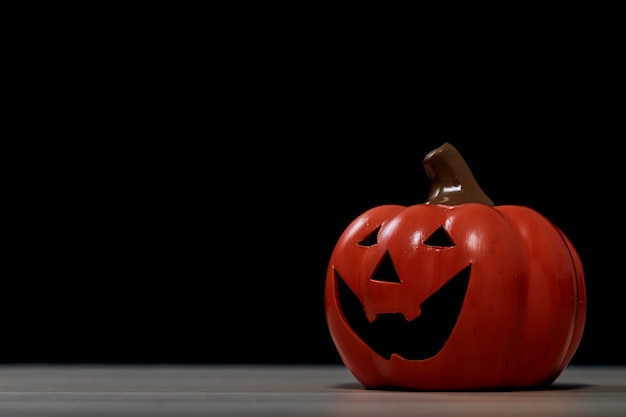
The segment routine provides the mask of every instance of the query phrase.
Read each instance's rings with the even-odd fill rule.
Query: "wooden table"
[[[365,390],[344,366],[335,365],[118,365],[0,365],[0,416],[61,416],[65,417],[140,416],[152,417],[167,416],[252,416],[257,417],[338,416],[364,417],[425,416],[533,416],[559,416],[626,417],[626,367],[569,366],[550,389],[538,391],[490,392],[404,392]]]

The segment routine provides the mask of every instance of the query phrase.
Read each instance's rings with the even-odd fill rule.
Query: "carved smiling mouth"
[[[458,273],[436,292],[421,304],[421,314],[412,321],[407,321],[403,314],[398,312],[379,314],[372,323],[367,318],[363,307],[359,299],[342,279],[336,271],[338,296],[341,308],[347,322],[357,335],[373,350],[385,359],[389,359],[394,352],[409,360],[421,360],[428,359],[434,356],[441,350],[448,339],[456,323],[460,313],[468,286],[471,269],[470,265]]]

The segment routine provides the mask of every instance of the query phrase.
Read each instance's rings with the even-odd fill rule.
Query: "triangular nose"
[[[398,283],[402,283],[398,275],[394,265],[388,252],[386,252],[375,271],[371,279],[377,281],[389,282]]]

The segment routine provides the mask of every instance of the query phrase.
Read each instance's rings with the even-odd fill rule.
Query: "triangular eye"
[[[378,243],[377,240],[377,236],[380,229],[380,226],[379,226],[367,235],[365,238],[358,242],[358,245],[363,246],[372,246]]]
[[[371,278],[372,280],[388,282],[401,283],[400,279],[393,264],[388,252],[386,252],[384,256]]]
[[[451,247],[456,246],[448,234],[442,226],[438,226],[440,227],[433,233],[432,233],[430,237],[424,241],[424,244],[431,246],[442,247]]]

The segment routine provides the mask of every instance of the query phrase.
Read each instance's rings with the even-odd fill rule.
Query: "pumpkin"
[[[423,166],[431,182],[430,194],[424,203],[409,206],[383,205],[369,209],[352,221],[340,236],[331,254],[325,281],[324,304],[328,329],[343,363],[360,383],[368,389],[444,390],[474,390],[538,388],[550,386],[570,362],[580,342],[585,324],[586,296],[582,261],[571,241],[557,226],[533,209],[519,205],[495,205],[481,189],[462,156],[450,143],[445,143],[423,158]]]

